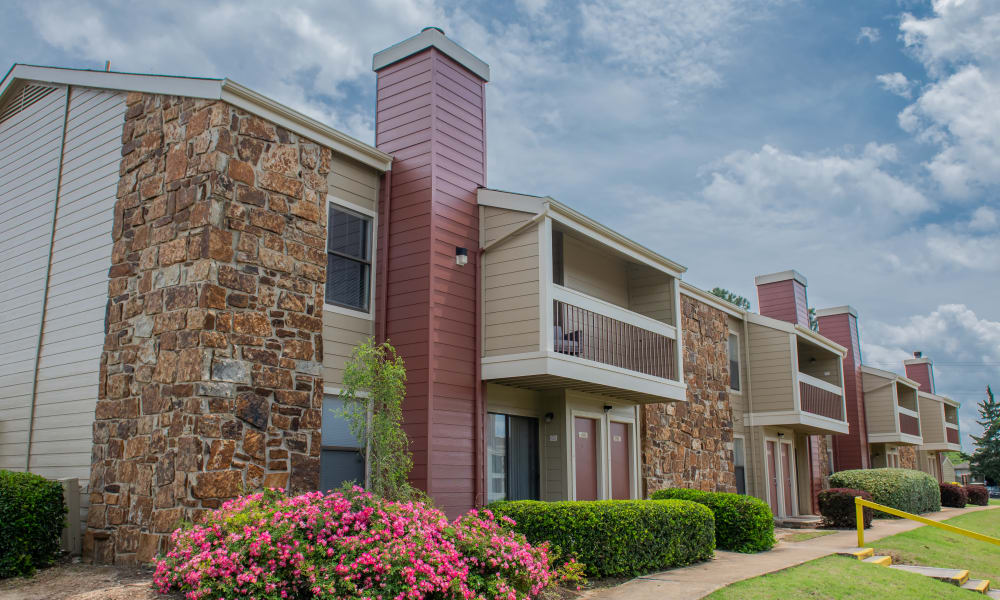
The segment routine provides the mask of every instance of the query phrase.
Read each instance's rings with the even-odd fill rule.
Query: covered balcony
[[[921,420],[922,443],[919,449],[925,451],[961,451],[958,415],[959,403],[945,396],[924,392],[918,392],[919,407]]]
[[[551,199],[483,189],[479,193],[483,274],[482,291],[483,381],[537,391],[563,389],[603,395],[639,403],[685,399],[679,338],[679,277],[684,268],[644,248]]]
[[[862,366],[862,384],[864,392],[866,420],[869,444],[919,445],[923,443],[918,396],[919,383],[889,371]]]
[[[842,361],[846,351],[843,347],[806,328],[755,314],[748,314],[748,367],[752,384],[745,420],[746,426],[784,426],[809,435],[839,434],[848,432],[843,385]]]

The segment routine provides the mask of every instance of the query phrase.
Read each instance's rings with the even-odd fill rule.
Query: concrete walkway
[[[780,541],[771,551],[755,554],[743,554],[718,550],[713,560],[686,567],[640,577],[615,587],[591,590],[583,597],[590,600],[690,600],[704,597],[714,591],[735,582],[798,565],[857,545],[857,530],[850,530],[795,543]],[[877,519],[865,533],[865,543],[924,526],[914,521]],[[924,516],[937,522],[966,513],[997,508],[993,506],[977,507],[961,509],[943,508],[940,512]]]

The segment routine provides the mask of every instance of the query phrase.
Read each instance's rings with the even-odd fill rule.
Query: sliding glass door
[[[538,419],[533,418],[493,413],[489,413],[487,419],[487,501],[539,499]]]

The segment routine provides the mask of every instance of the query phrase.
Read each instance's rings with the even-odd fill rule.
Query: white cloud
[[[1000,235],[974,237],[964,233],[960,233],[944,230],[937,226],[930,226],[928,230],[926,245],[931,254],[939,261],[950,265],[978,271],[995,271],[1000,268]]]
[[[979,231],[992,231],[996,232],[1000,221],[1000,216],[997,211],[990,207],[986,206],[979,206],[973,213],[969,223],[970,230]]]
[[[949,196],[961,198],[970,196],[979,188],[1000,183],[1000,111],[995,107],[1000,106],[1000,14],[996,3],[983,0],[934,0],[934,15],[923,20],[905,13],[900,24],[903,41],[910,52],[921,61],[934,81],[924,89],[918,98],[899,115],[899,124],[921,140],[939,146],[937,154],[925,164],[927,170]]]
[[[880,38],[880,30],[877,28],[865,26],[860,29],[855,42],[860,44],[862,41],[866,41],[871,44],[878,42]]]
[[[912,97],[911,90],[914,84],[908,80],[906,76],[898,72],[883,74],[876,76],[876,80],[880,83],[885,90],[908,99]]]
[[[897,160],[897,149],[891,145],[880,145],[872,143],[859,155],[796,155],[766,144],[757,152],[734,152],[710,169],[710,181],[704,191],[705,198],[736,210],[779,209],[787,212],[787,219],[797,214],[809,219],[827,214],[854,215],[862,219],[890,213],[913,215],[929,210],[932,203],[919,190],[883,169],[885,165]]]

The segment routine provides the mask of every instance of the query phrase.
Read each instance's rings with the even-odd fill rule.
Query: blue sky
[[[809,302],[817,308],[850,304],[859,310],[865,362],[899,371],[902,359],[915,349],[934,359],[939,390],[963,402],[962,433],[975,432],[975,405],[989,382],[1000,387],[1000,201],[1000,4],[983,0],[861,0],[834,2],[782,0],[589,0],[579,3],[540,0],[444,2],[425,0],[376,0],[372,2],[200,2],[142,3],[40,0],[8,3],[0,27],[0,61],[98,68],[110,59],[114,70],[229,77],[371,143],[375,97],[370,55],[434,23],[493,67],[488,93],[489,186],[554,196],[690,268],[684,278],[707,289],[720,284],[754,300],[753,275],[794,268],[809,277]]]

